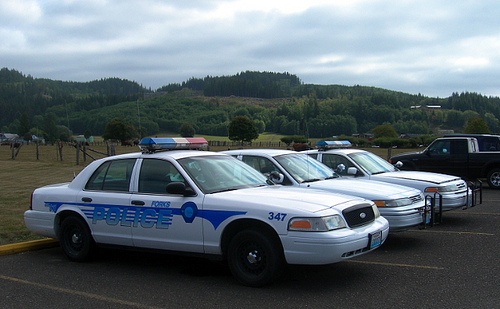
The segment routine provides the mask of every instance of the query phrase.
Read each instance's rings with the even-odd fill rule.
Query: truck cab
[[[479,152],[476,138],[438,138],[419,154],[413,156],[409,155],[403,160],[401,160],[403,164],[402,169],[410,168],[410,169],[414,170],[418,160],[418,170],[437,172],[447,174],[456,174],[457,167],[463,166],[465,170],[469,162],[469,154]]]

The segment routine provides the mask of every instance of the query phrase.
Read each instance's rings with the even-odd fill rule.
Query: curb
[[[51,238],[46,238],[48,239],[43,239],[24,242],[23,243],[9,244],[0,246],[0,256],[2,256],[21,252],[28,251],[37,250],[47,248],[55,247],[59,245],[59,241]]]

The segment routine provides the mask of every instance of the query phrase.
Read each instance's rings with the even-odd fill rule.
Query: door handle
[[[136,200],[132,200],[131,203],[133,205],[141,206],[145,205],[145,202],[144,201]]]
[[[92,202],[92,199],[89,197],[83,197],[80,199],[84,202],[88,203]]]

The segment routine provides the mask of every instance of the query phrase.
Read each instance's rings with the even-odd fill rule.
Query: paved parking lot
[[[271,286],[257,289],[244,287],[235,282],[225,265],[200,259],[148,253],[137,253],[119,250],[102,250],[95,261],[87,263],[74,263],[66,260],[59,247],[15,254],[0,257],[0,296],[2,308],[65,308],[69,307],[86,308],[104,307],[109,308],[203,308],[211,307],[226,308],[272,308],[278,306],[288,308],[500,308],[500,204],[500,191],[485,189],[482,205],[465,210],[445,213],[442,224],[423,230],[415,229],[390,235],[385,244],[375,252],[338,264],[316,267],[290,267],[281,281]]]

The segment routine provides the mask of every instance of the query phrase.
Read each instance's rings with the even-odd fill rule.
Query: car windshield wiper
[[[267,186],[266,184],[256,184],[254,185],[247,185],[230,188],[228,188],[216,190],[209,192],[210,194],[217,193],[233,191],[245,188],[253,188]]]
[[[327,179],[325,180],[338,178],[341,176],[337,174],[333,174],[335,175],[330,176],[324,179]]]
[[[217,190],[210,192],[211,194],[216,193],[226,192],[231,191],[238,190],[238,188],[228,188],[224,189]]]
[[[310,179],[302,181],[302,183],[316,182],[317,181],[324,180],[320,178],[312,178],[314,179]]]

